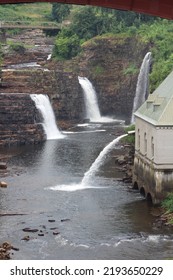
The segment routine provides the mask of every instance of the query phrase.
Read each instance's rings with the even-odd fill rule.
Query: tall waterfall
[[[134,112],[144,103],[148,96],[149,92],[149,74],[151,62],[151,52],[148,52],[145,56],[141,65],[140,71],[139,73],[136,87],[136,91],[133,104],[133,107],[131,119],[131,123],[134,123]]]
[[[86,118],[89,119],[90,119],[91,122],[97,122],[101,120],[101,116],[98,104],[97,96],[95,90],[92,85],[90,81],[87,78],[83,77],[78,77],[79,82],[83,90],[84,94],[86,109],[86,114],[87,114]]]
[[[90,183],[91,178],[93,177],[100,167],[104,162],[107,156],[107,155],[114,147],[123,137],[127,136],[127,134],[125,134],[118,137],[108,144],[100,153],[87,172],[85,173],[81,183],[82,185],[86,185]]]
[[[50,101],[48,96],[47,95],[39,94],[31,94],[30,96],[33,101],[34,101],[37,108],[41,113],[43,118],[43,127],[47,136],[47,140],[55,139],[59,139],[64,137],[59,130],[56,124],[55,117]]]

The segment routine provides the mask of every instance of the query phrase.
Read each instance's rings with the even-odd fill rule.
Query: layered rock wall
[[[82,76],[86,77],[91,81],[97,92],[99,105],[102,116],[120,117],[128,121],[131,117],[136,86],[137,78],[143,58],[149,50],[149,46],[143,43],[140,38],[123,36],[124,35],[111,35],[109,36],[99,36],[87,42],[83,45],[83,49],[80,55],[71,60],[65,61],[47,60],[46,57],[40,62],[40,53],[37,62],[42,66],[34,68],[12,69],[3,69],[0,90],[1,100],[0,99],[1,129],[1,145],[8,142],[15,143],[40,142],[43,137],[42,128],[34,122],[33,116],[37,114],[28,97],[30,93],[41,94],[47,94],[51,101],[54,110],[58,125],[60,129],[65,127],[60,126],[64,122],[82,122],[85,117],[85,108],[83,92],[78,80],[78,76]],[[10,64],[10,55],[6,54],[4,60],[4,65]],[[26,58],[26,50],[24,55],[20,54],[20,64],[22,61],[22,57]],[[31,60],[34,59],[31,52]],[[29,63],[29,52],[27,59]],[[10,102],[17,105],[12,106]],[[25,130],[25,134],[20,132]],[[8,93],[6,95],[1,93]]]
[[[141,41],[140,38],[124,36],[124,35],[107,36],[97,37],[83,45],[83,54],[80,60],[80,74],[88,77],[92,82],[97,92],[98,96],[100,109],[102,114],[105,115],[121,116],[126,119],[130,119],[133,106],[133,100],[135,95],[137,79],[143,59],[148,50],[149,46]]]
[[[30,98],[29,94],[2,94],[1,92],[0,97],[0,146],[22,145],[25,144],[33,144],[41,142],[45,140],[45,136],[42,125],[40,124],[41,118],[38,111],[35,106],[35,104]]]

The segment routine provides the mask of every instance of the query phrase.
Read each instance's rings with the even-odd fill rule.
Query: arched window
[[[154,139],[155,138],[151,137],[151,154],[152,160],[154,157]]]
[[[144,133],[144,150],[145,156],[147,153],[147,135],[148,134]]]
[[[140,150],[140,130],[138,128],[137,141],[137,149]]]

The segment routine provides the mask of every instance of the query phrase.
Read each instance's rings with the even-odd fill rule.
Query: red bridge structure
[[[127,10],[146,14],[165,18],[169,19],[173,19],[173,1],[171,0],[47,0],[34,0],[36,1],[30,0],[0,0],[0,4],[14,4],[23,3],[44,2],[55,2],[67,4],[85,5],[89,5],[98,6],[116,9],[123,10]]]

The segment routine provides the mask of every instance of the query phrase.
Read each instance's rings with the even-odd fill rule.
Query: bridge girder
[[[169,19],[173,19],[173,1],[171,0],[118,0],[34,0],[36,1],[30,0],[0,0],[0,4],[12,4],[42,2],[55,2],[67,4],[85,5],[89,5],[98,6],[117,9],[124,10],[134,11],[136,12],[143,13],[151,15],[165,18]]]

